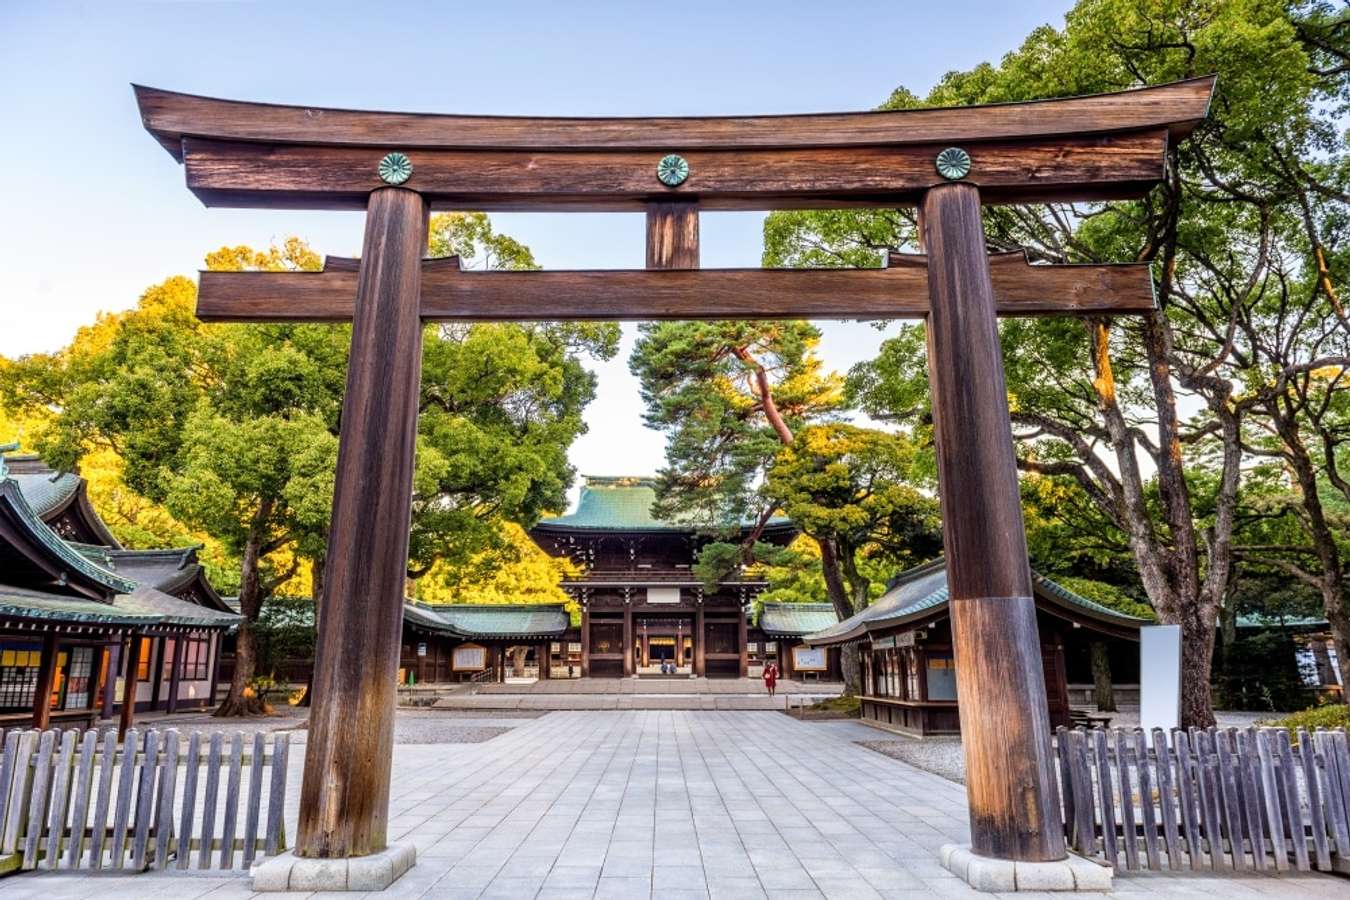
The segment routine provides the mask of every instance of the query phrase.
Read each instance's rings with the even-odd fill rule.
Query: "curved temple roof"
[[[651,531],[686,533],[697,531],[701,526],[697,523],[662,520],[653,516],[651,510],[657,498],[655,478],[642,476],[585,476],[576,509],[564,515],[541,519],[533,528],[545,531],[612,531],[616,532]],[[792,527],[789,519],[775,515],[766,523],[766,527],[777,530]],[[751,527],[754,523],[744,523],[742,527]]]
[[[945,558],[939,558],[900,574],[891,584],[886,592],[866,609],[843,621],[805,636],[805,642],[814,646],[827,646],[851,642],[864,638],[870,633],[922,623],[945,614],[949,598]],[[1118,612],[1079,595],[1033,571],[1033,588],[1040,605],[1074,620],[1097,624],[1104,630],[1119,632],[1135,631],[1149,621]]]

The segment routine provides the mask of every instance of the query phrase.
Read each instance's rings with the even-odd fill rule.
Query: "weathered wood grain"
[[[194,731],[189,737],[185,765],[182,806],[176,844],[176,868],[185,869],[190,867],[192,836],[194,830],[197,790],[201,758],[201,733]]]
[[[1283,800],[1276,776],[1272,741],[1282,739],[1272,735],[1266,728],[1256,733],[1256,745],[1260,762],[1261,783],[1267,822],[1267,833],[1270,838],[1276,871],[1286,871],[1289,867],[1288,847],[1286,842],[1283,815]]]
[[[151,729],[145,733],[144,755],[136,794],[131,862],[131,868],[135,871],[143,871],[146,866],[150,829],[154,819],[154,798],[160,760],[160,746],[162,735],[158,730]]]
[[[1153,728],[1151,736],[1156,766],[1160,812],[1162,820],[1164,841],[1168,858],[1168,869],[1179,870],[1182,866],[1181,853],[1177,819],[1177,798],[1173,768],[1173,760],[1163,731],[1159,728]]]
[[[274,737],[271,776],[268,795],[268,807],[264,845],[264,852],[269,858],[277,855],[285,847],[284,811],[288,769],[289,735],[279,734]]]
[[[47,808],[52,771],[52,758],[55,733],[50,730],[41,733],[36,754],[23,849],[22,869],[28,870],[35,869],[38,861],[40,841]]]
[[[1330,871],[1332,867],[1330,847],[1327,838],[1327,820],[1324,807],[1319,768],[1317,756],[1311,737],[1306,730],[1299,728],[1297,734],[1299,757],[1303,774],[1311,827],[1311,832],[1318,869],[1324,871]]]
[[[1114,752],[1121,799],[1121,817],[1126,868],[1131,871],[1139,869],[1138,838],[1135,811],[1135,795],[1130,774],[1129,756],[1127,750],[1127,740],[1123,731],[1117,729],[1115,733]]]
[[[463,272],[454,258],[422,261],[421,316],[427,321],[734,319],[875,319],[924,317],[930,308],[926,257],[891,253],[886,269],[713,269]],[[995,307],[999,316],[1118,314],[1146,312],[1156,306],[1147,264],[1031,266],[1022,252],[989,256]],[[204,321],[351,321],[356,293],[358,260],[329,258],[323,273],[224,272],[201,271],[196,315]],[[682,250],[684,260],[698,253]]]
[[[236,732],[232,737],[228,757],[228,775],[225,794],[226,800],[221,835],[221,851],[219,859],[219,869],[229,869],[233,866],[234,849],[237,827],[239,805],[242,799],[241,786],[244,747],[242,733]],[[258,759],[253,762],[255,772],[261,769],[262,761]]]
[[[331,109],[225,100],[133,85],[144,127],[177,159],[182,138],[192,136],[251,141],[341,146],[560,150],[575,149],[643,149],[659,151],[717,148],[840,146],[969,141],[996,138],[1068,135],[1166,126],[1175,140],[1184,137],[1207,113],[1215,78],[1207,76],[1174,83],[1096,95],[1017,103],[894,111],[722,117],[548,117],[459,115]]]
[[[1119,865],[1119,859],[1114,797],[1106,732],[1102,729],[1095,729],[1093,735],[1095,768],[1097,775],[1097,785],[1100,798],[1101,822],[1103,845],[1103,852],[1109,865],[1114,867]]]
[[[1161,870],[1161,859],[1159,849],[1157,816],[1153,798],[1154,794],[1154,780],[1151,768],[1145,735],[1142,730],[1135,729],[1128,750],[1135,762],[1139,787],[1142,823],[1146,855],[1149,869]]]
[[[179,733],[173,728],[164,733],[161,765],[155,811],[154,858],[154,867],[162,870],[167,869],[173,831],[174,807],[176,788],[180,741]]]
[[[389,188],[371,194],[359,279],[339,445],[332,518],[313,681],[313,696],[295,852],[304,857],[341,857],[370,854],[385,848],[393,738],[393,719],[407,561],[420,374],[422,325],[418,305],[428,214],[424,200],[412,191]]]
[[[218,799],[223,739],[219,732],[211,736],[209,747],[204,792],[200,846],[197,858],[196,869],[210,869],[212,845],[216,834],[215,824]]]
[[[1296,868],[1300,871],[1311,871],[1306,832],[1303,820],[1302,806],[1298,784],[1298,768],[1294,761],[1292,749],[1287,734],[1282,734],[1277,738],[1278,758],[1277,771],[1284,797],[1289,836],[1294,854]]]
[[[1244,830],[1250,844],[1254,865],[1257,871],[1265,872],[1268,864],[1266,850],[1265,832],[1258,786],[1259,777],[1254,761],[1253,733],[1251,729],[1241,729],[1237,734],[1237,752],[1235,760],[1241,787]]]
[[[70,791],[74,765],[77,734],[74,730],[66,730],[61,735],[60,753],[55,757],[51,800],[46,826],[46,844],[41,867],[52,871],[58,868],[64,847],[64,838],[71,797]]]
[[[1177,777],[1183,828],[1186,839],[1186,847],[1192,869],[1200,869],[1203,849],[1199,831],[1200,825],[1200,806],[1198,786],[1196,782],[1194,761],[1190,752],[1189,738],[1184,731],[1177,729],[1172,731],[1172,740],[1177,762]]]
[[[104,737],[102,745],[100,769],[94,818],[91,828],[90,866],[95,870],[102,869],[104,862],[108,820],[113,797],[113,786],[118,777],[115,770],[118,745],[116,735],[109,731]]]
[[[981,221],[979,191],[969,184],[951,184],[930,191],[922,207],[921,229],[927,260],[930,299],[928,354],[951,614],[974,852],[1005,859],[1052,860],[1066,856],[1053,785],[1054,775],[1043,669],[1021,511],[992,285]]]
[[[66,853],[66,867],[73,869],[81,866],[86,848],[86,831],[89,819],[90,805],[94,782],[96,756],[99,736],[97,731],[91,729],[85,732],[81,740],[80,754],[75,766],[74,801],[70,824],[70,837]]]
[[[264,766],[265,738],[262,731],[254,734],[252,749],[252,763],[247,801],[243,850],[243,864],[246,868],[251,866],[256,854],[262,785],[266,777],[266,771]]]
[[[646,269],[699,269],[699,214],[697,201],[654,201],[646,203]]]
[[[688,151],[689,178],[676,188],[665,188],[655,177],[661,152],[571,151],[408,150],[414,173],[404,186],[423,195],[434,209],[585,211],[640,211],[652,200],[688,199],[709,210],[880,207],[917,204],[926,190],[946,183],[934,164],[945,143],[881,147]],[[396,144],[377,149],[228,142],[187,138],[182,142],[187,186],[206,206],[311,209],[363,209],[370,193],[385,186],[378,174],[379,159]],[[979,186],[986,203],[1098,200],[1142,195],[1162,177],[1167,131],[1160,128],[1100,136],[1072,136],[963,145],[973,160],[966,182]]]

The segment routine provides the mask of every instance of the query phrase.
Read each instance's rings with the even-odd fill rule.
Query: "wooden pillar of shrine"
[[[176,712],[178,706],[183,650],[186,635],[180,634],[173,637],[174,645],[171,660],[171,666],[169,682],[169,695],[167,699],[166,710],[170,713]]]
[[[739,677],[744,678],[748,676],[749,661],[748,650],[748,613],[743,606],[739,613],[738,626],[739,666]]]
[[[921,206],[921,228],[929,279],[928,353],[952,626],[974,853],[1006,859],[1044,861],[1066,857],[1059,811],[1055,810],[1050,728],[991,278],[983,233],[979,189],[965,182],[930,188]]]
[[[545,642],[537,648],[538,677],[541,681],[551,679],[552,657],[551,642]]]
[[[623,673],[626,678],[635,675],[634,659],[635,661],[634,644],[633,615],[631,605],[625,605],[623,616],[623,634],[622,639],[623,657]]]
[[[120,714],[118,735],[119,741],[124,739],[134,720],[134,713],[137,700],[138,677],[143,642],[140,634],[134,633],[128,637],[124,647],[125,667],[124,686]]]
[[[590,671],[590,630],[589,613],[587,607],[583,605],[581,620],[581,638],[580,677],[585,678],[589,677]]]
[[[420,309],[421,261],[426,247],[428,206],[419,193],[399,188],[382,188],[370,193],[357,288],[320,620],[313,680],[314,693],[301,794],[296,854],[302,857],[342,857],[366,855],[385,849],[392,753],[397,669],[399,665],[419,395],[422,337]]]
[[[693,675],[700,677],[704,677],[706,673],[705,643],[706,633],[705,612],[701,604],[696,610],[693,631]]]
[[[57,655],[57,635],[53,632],[44,633],[34,695],[34,704],[32,720],[32,728],[36,730],[46,730],[50,723],[51,697],[55,682]]]

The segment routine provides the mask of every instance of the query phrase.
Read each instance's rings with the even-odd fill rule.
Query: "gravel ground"
[[[886,739],[853,741],[859,745],[958,783],[965,783],[964,756],[960,737],[907,738],[902,736],[894,736]],[[1279,713],[1235,711],[1216,711],[1216,722],[1221,727],[1243,728],[1261,720],[1278,717]],[[1137,709],[1126,709],[1113,714],[1111,728],[1133,728],[1139,726],[1139,713]]]
[[[952,781],[965,784],[964,760],[960,738],[929,737],[931,738],[864,741],[854,741],[860,746],[904,762]]]

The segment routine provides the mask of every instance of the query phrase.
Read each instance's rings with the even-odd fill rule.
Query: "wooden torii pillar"
[[[927,318],[940,479],[974,851],[985,856],[1034,862],[1064,858],[1041,663],[995,316],[1133,313],[1154,307],[1146,266],[1031,266],[1019,255],[987,256],[980,221],[981,203],[1095,200],[1140,196],[1161,179],[1167,143],[1184,138],[1207,113],[1212,77],[1113,94],[967,108],[766,117],[613,119],[515,118],[364,112],[244,103],[136,88],[144,125],[186,169],[187,186],[208,206],[367,210],[361,260],[329,259],[322,273],[201,273],[197,315],[206,321],[353,321],[353,334],[296,853],[303,857],[358,857],[384,848],[419,374],[422,321],[592,319]],[[698,210],[904,206],[920,208],[925,256],[894,255],[878,270],[707,270],[698,268]],[[466,210],[648,211],[647,271],[464,272],[455,259],[423,260],[429,207]]]

